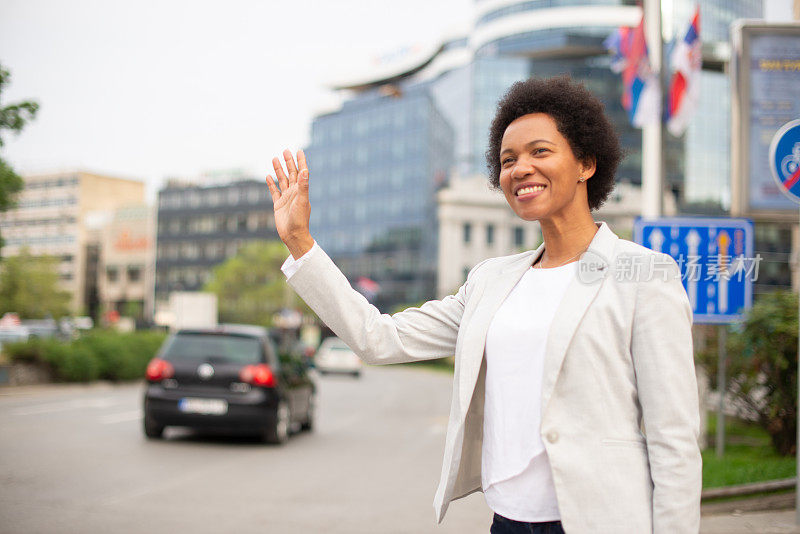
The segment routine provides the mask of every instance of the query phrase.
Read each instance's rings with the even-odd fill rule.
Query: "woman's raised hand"
[[[275,225],[279,236],[289,249],[292,255],[296,260],[312,247],[314,242],[309,230],[310,211],[309,194],[309,173],[304,153],[301,149],[297,154],[297,164],[290,150],[284,150],[283,155],[286,165],[286,174],[278,157],[273,158],[272,162],[278,182],[277,187],[272,176],[268,175],[266,180],[271,194],[274,208]]]

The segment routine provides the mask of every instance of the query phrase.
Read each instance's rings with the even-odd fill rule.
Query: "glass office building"
[[[366,277],[380,284],[374,303],[385,310],[399,303],[412,303],[429,298],[434,294],[437,250],[436,189],[443,185],[454,160],[453,129],[436,105],[428,84],[399,84],[394,87],[395,94],[386,96],[376,89],[368,90],[348,102],[337,112],[317,117],[313,122],[308,157],[313,164],[313,186],[310,190],[312,210],[311,231],[318,242],[350,278]]]
[[[374,74],[336,86],[351,92],[340,110],[315,118],[309,152],[314,171],[312,232],[351,280],[364,275],[382,284],[376,303],[385,310],[398,303],[410,303],[433,297],[436,249],[435,190],[452,177],[486,174],[485,154],[489,126],[498,100],[513,82],[533,76],[547,77],[564,73],[582,82],[602,100],[620,135],[627,155],[618,173],[618,181],[641,184],[642,131],[631,127],[621,105],[622,85],[619,75],[613,73],[603,42],[618,26],[637,26],[642,12],[634,0],[548,0],[498,1],[476,0],[471,30],[412,60],[405,59],[396,69],[380,68]],[[700,108],[687,132],[679,139],[664,131],[664,193],[674,195],[680,213],[722,215],[730,208],[730,122],[729,83],[725,70],[729,23],[737,18],[762,16],[761,0],[715,0],[701,3],[701,36],[704,42],[703,96]],[[668,39],[684,32],[696,4],[688,0],[674,0],[662,7],[664,29]],[[668,65],[669,44],[665,45],[665,61]]]

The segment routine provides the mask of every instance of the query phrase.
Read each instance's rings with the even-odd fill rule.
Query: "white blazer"
[[[547,339],[542,394],[541,434],[550,460],[563,528],[567,533],[693,533],[699,530],[702,469],[699,445],[699,407],[691,335],[692,311],[674,259],[618,237],[603,221],[587,250],[575,264],[578,271],[556,312]],[[543,250],[543,244],[534,251],[485,260],[471,270],[466,281],[456,294],[390,316],[381,313],[357,292],[322,249],[308,258],[288,280],[297,293],[339,337],[368,363],[387,364],[455,356],[453,391],[440,483],[434,499],[435,516],[440,523],[451,501],[481,490],[481,463],[485,372],[484,345],[489,323],[501,303]]]

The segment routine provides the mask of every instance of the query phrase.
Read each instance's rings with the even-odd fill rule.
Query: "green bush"
[[[40,339],[34,338],[27,341],[19,341],[8,343],[3,345],[3,352],[12,362],[31,363],[44,361],[42,354],[42,345]]]
[[[797,432],[798,295],[791,291],[782,290],[759,295],[743,324],[735,331],[730,332],[726,343],[728,384],[727,392],[740,406],[744,406],[757,419],[757,423],[768,433],[775,449],[781,455],[795,455]],[[717,369],[717,344],[715,339],[706,350],[698,354],[698,359],[708,370],[713,383]]]
[[[4,351],[12,361],[25,362],[36,362],[49,367],[58,381],[89,381],[99,379],[115,381],[137,379],[143,377],[148,362],[155,354],[166,337],[165,333],[157,332],[118,333],[113,331],[97,329],[76,340],[67,342],[50,339],[36,339],[4,346]]]
[[[96,355],[86,348],[78,345],[54,341],[44,344],[44,357],[53,369],[57,380],[68,382],[87,382],[98,379],[100,375],[100,363]]]

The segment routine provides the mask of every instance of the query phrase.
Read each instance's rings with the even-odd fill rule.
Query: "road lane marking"
[[[20,416],[37,415],[41,414],[56,413],[72,410],[88,408],[102,409],[114,406],[120,400],[110,397],[105,398],[89,399],[79,399],[41,404],[20,408],[11,411],[11,415]]]
[[[100,418],[101,423],[106,424],[114,424],[123,422],[127,422],[142,419],[143,415],[142,410],[136,410],[114,414],[107,415]]]

